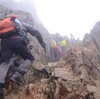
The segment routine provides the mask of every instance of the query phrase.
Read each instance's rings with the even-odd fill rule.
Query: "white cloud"
[[[16,0],[14,1],[19,2],[21,0]]]
[[[57,32],[63,35],[67,35],[69,36],[71,32],[74,35],[76,39],[78,36],[81,40],[83,38],[84,34],[88,32],[88,34],[96,22],[100,20],[100,12],[99,14],[100,6],[100,0],[33,0],[35,1],[35,5],[40,18],[45,26],[50,32],[51,33],[55,33]]]
[[[17,2],[23,1],[25,0],[14,0]]]

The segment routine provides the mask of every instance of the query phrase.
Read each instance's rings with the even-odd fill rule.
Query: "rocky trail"
[[[9,88],[5,90],[6,94],[5,95],[6,98],[4,99],[100,99],[100,74],[96,68],[92,67],[92,66],[95,62],[95,65],[98,69],[99,64],[100,64],[98,59],[97,61],[97,55],[91,50],[89,50],[85,48],[83,48],[84,53],[88,56],[89,59],[92,59],[93,64],[91,64],[91,61],[86,58],[87,57],[83,55],[81,51],[78,47],[75,47],[75,48],[67,50],[65,55],[57,62],[49,62],[48,65],[45,66],[41,64],[38,62],[34,63],[34,67],[40,68],[41,67],[42,67],[41,69],[45,67],[45,71],[37,70],[30,69],[26,75],[25,75],[24,79],[26,83],[26,85],[21,87],[11,82],[9,82]],[[40,67],[38,67],[39,65]],[[51,75],[48,75],[49,74]]]

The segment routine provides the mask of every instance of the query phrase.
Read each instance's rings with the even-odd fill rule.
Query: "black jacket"
[[[36,37],[41,44],[43,41],[43,39],[39,31],[35,29],[31,26],[25,23],[22,23],[22,31],[24,31],[26,33],[30,33],[31,35]]]
[[[27,37],[27,33],[30,33],[31,35],[36,37],[40,44],[43,43],[43,39],[39,31],[33,28],[32,26],[25,23],[21,22],[20,27],[18,23],[18,28],[16,28],[17,31],[13,33],[14,34],[10,36],[10,35],[6,37],[3,38],[6,39],[7,39],[15,37],[25,37],[26,38]],[[17,27],[16,25],[15,27]]]

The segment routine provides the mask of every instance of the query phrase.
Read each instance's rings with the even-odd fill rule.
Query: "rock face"
[[[100,75],[100,69],[99,65],[100,67],[99,59],[97,55],[93,50],[82,47],[76,47],[72,49],[69,49],[63,57],[57,64],[54,68],[53,71],[54,71],[53,76],[58,78],[59,79],[57,83],[59,87],[58,88],[58,94],[63,90],[59,89],[61,88],[61,84],[67,91],[66,93],[65,91],[65,96],[63,92],[59,97],[63,97],[61,98],[56,98],[59,99],[99,99],[100,97],[100,77],[99,79]],[[60,83],[59,81],[60,79]]]
[[[100,37],[100,32],[99,34],[100,30],[100,22],[97,22],[93,28],[90,33],[91,37],[99,50],[100,48],[100,43],[99,45],[100,39],[99,40]]]
[[[88,33],[84,36],[83,43],[82,41],[83,46],[91,49],[96,53],[97,53],[97,54],[100,60],[100,38],[99,40],[100,36],[100,22],[97,22],[94,26],[89,35]]]
[[[98,49],[99,51],[100,47],[100,42],[99,44],[100,40],[99,37],[100,39],[100,22],[97,22],[94,26],[89,35],[88,32],[84,37],[83,42],[83,46],[84,44],[86,48],[87,47],[91,45],[91,43],[94,43],[97,50]]]
[[[28,78],[27,77],[28,83],[27,81],[26,86],[21,87],[11,84],[9,85],[11,86],[8,91],[8,94],[6,94],[6,99],[45,99],[100,99],[100,63],[97,55],[92,49],[88,49],[85,47],[81,47],[77,46],[77,47],[70,49],[67,50],[65,55],[63,56],[59,62],[53,64],[53,63],[48,66],[46,66],[50,68],[52,75],[48,78],[46,78],[42,75],[41,77],[41,73],[37,72],[36,74],[36,69],[34,72],[30,71],[26,74]],[[16,98],[11,98],[14,97]]]

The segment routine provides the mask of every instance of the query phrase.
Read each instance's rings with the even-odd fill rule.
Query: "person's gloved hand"
[[[42,41],[41,45],[44,49],[44,50],[46,54],[46,44],[43,42]]]
[[[46,48],[46,44],[43,42],[41,42],[41,46],[44,48]]]

